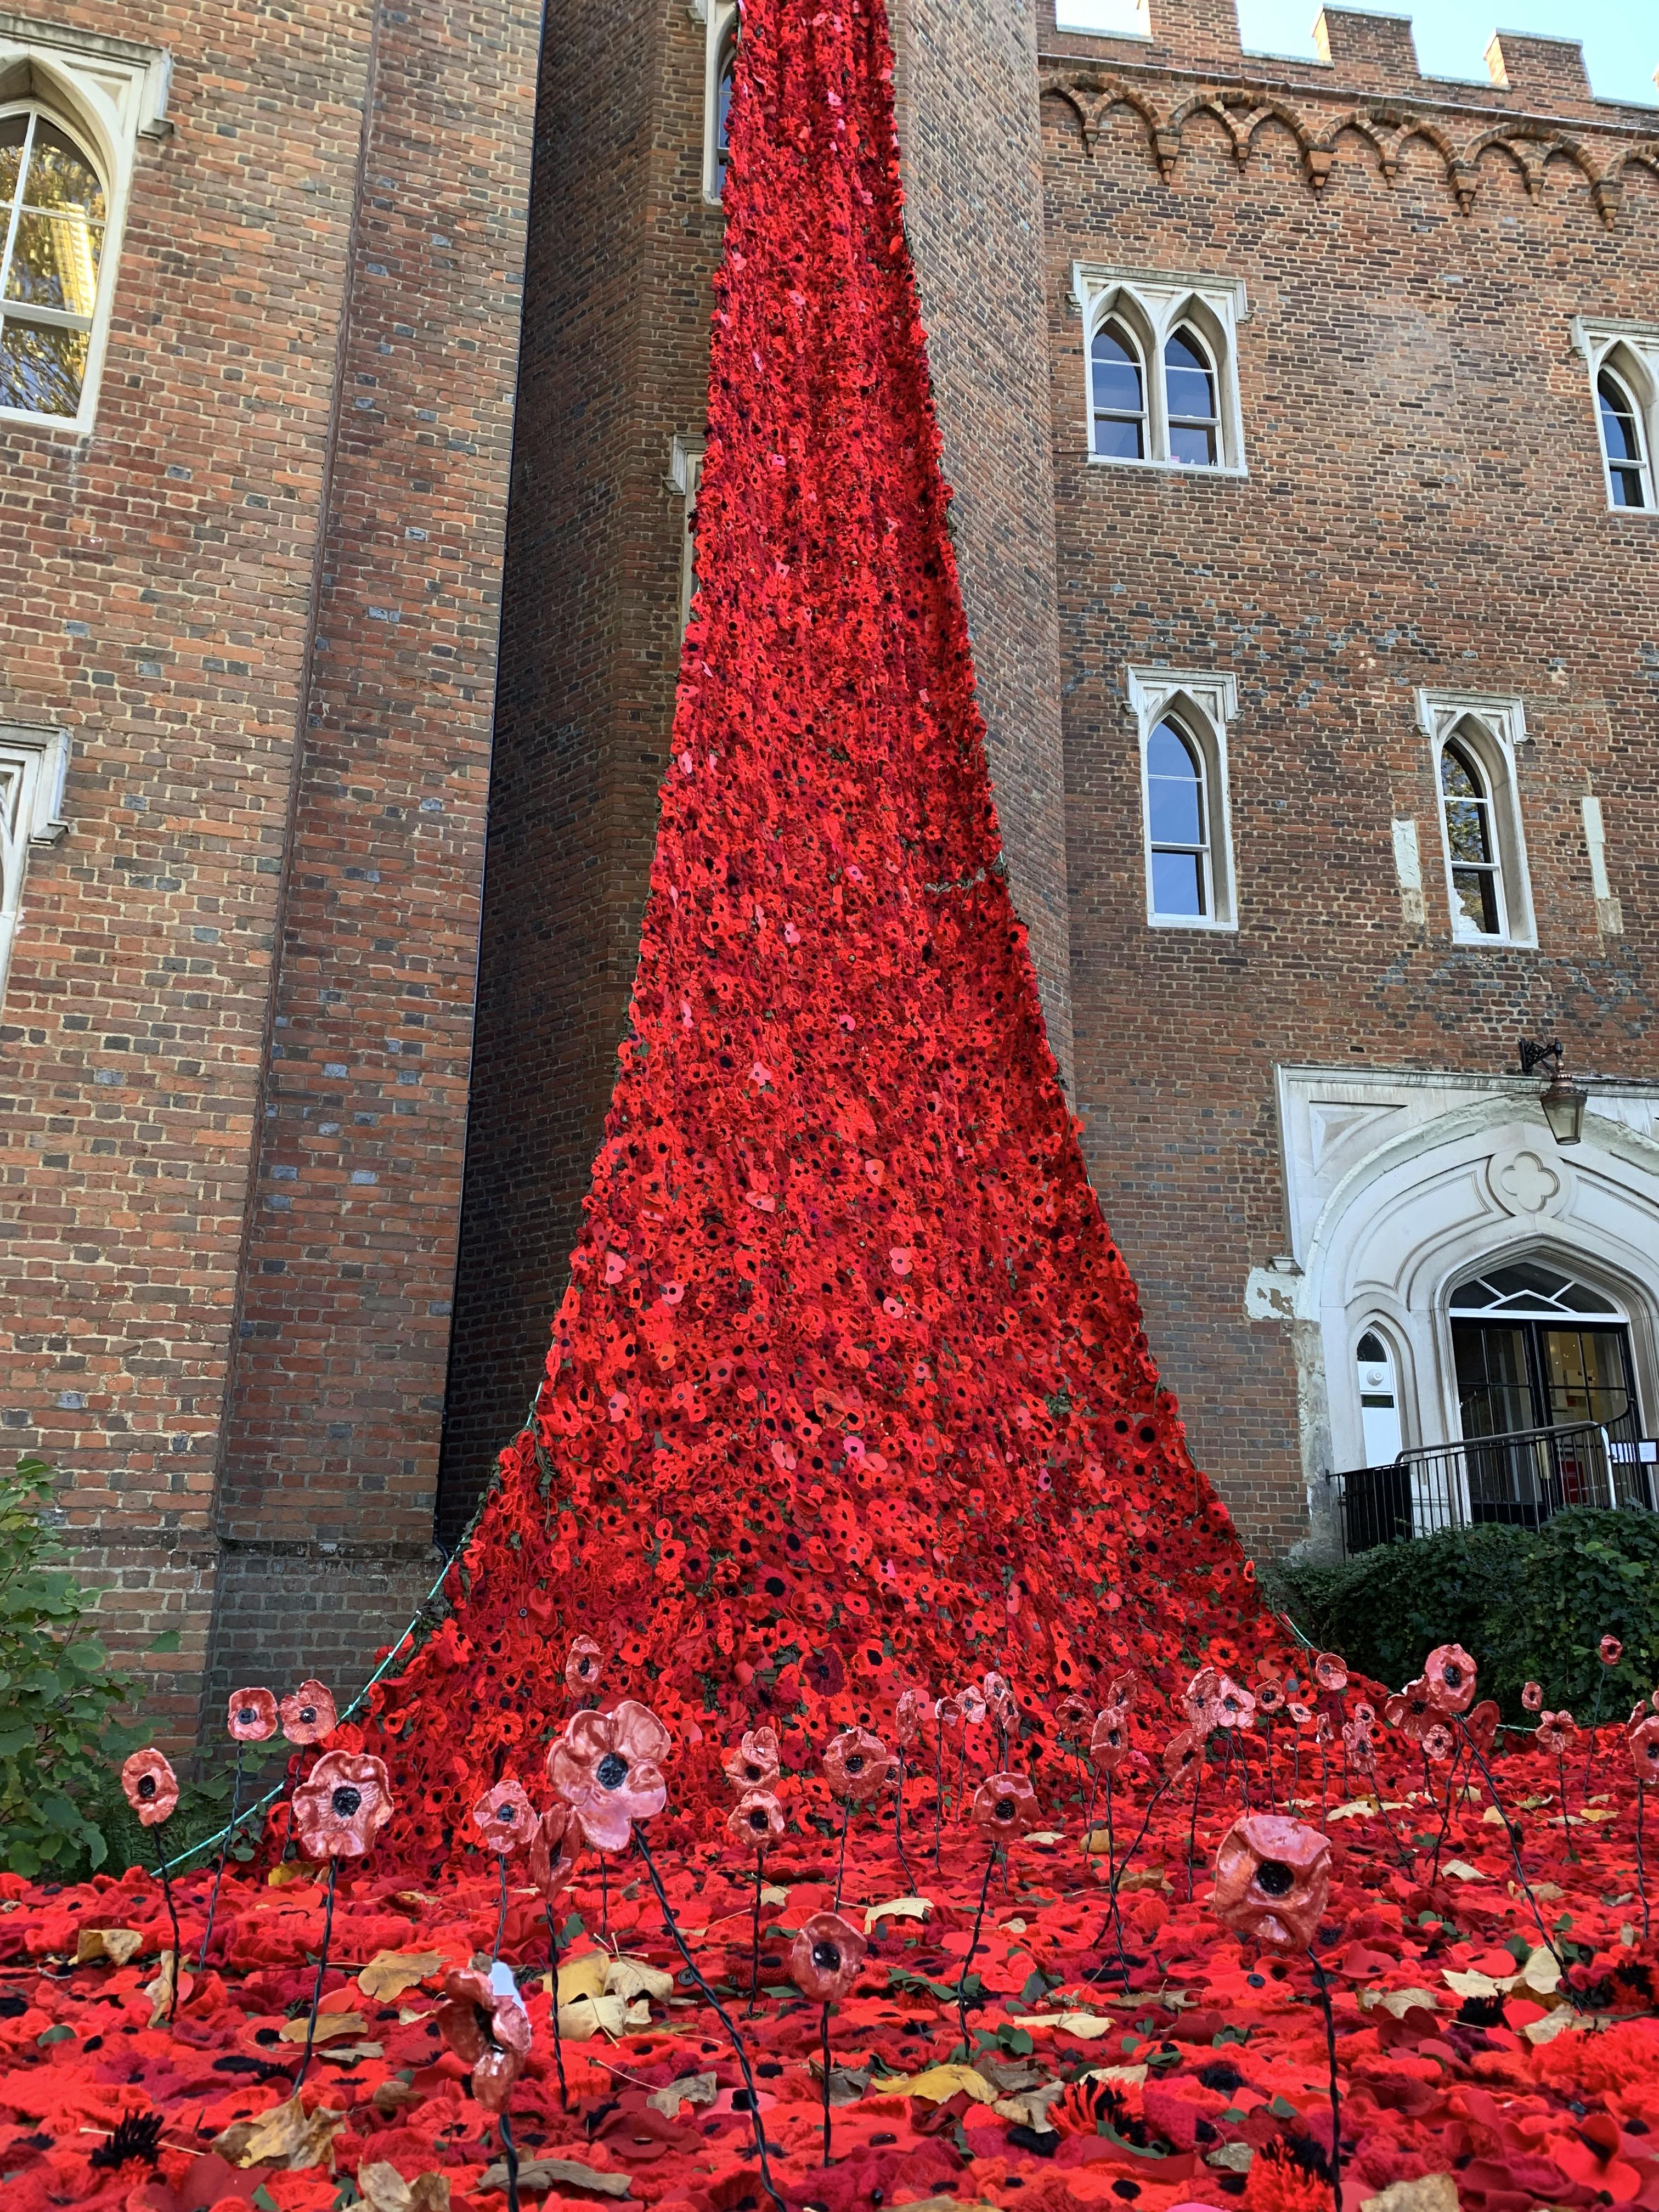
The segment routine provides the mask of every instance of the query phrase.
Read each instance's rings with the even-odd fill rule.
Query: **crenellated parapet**
[[[1577,41],[1499,32],[1486,50],[1490,87],[1421,76],[1408,16],[1326,7],[1315,25],[1316,62],[1246,53],[1239,46],[1231,0],[1173,9],[1152,0],[1146,33],[1102,39],[1046,29],[1039,91],[1070,108],[1091,156],[1112,112],[1121,107],[1139,118],[1152,157],[1166,181],[1176,181],[1188,125],[1199,117],[1217,122],[1228,137],[1241,170],[1268,125],[1280,125],[1296,143],[1309,188],[1322,191],[1340,158],[1371,158],[1385,181],[1394,183],[1413,139],[1431,149],[1460,211],[1469,213],[1481,188],[1483,156],[1499,149],[1536,199],[1550,160],[1562,156],[1580,173],[1594,207],[1607,224],[1614,222],[1632,164],[1659,173],[1659,120],[1643,109],[1595,100]],[[1059,46],[1085,48],[1087,54],[1060,57]]]
[[[1395,182],[1407,144],[1418,138],[1433,149],[1461,212],[1470,212],[1481,186],[1483,155],[1497,148],[1512,162],[1532,198],[1541,192],[1545,167],[1555,156],[1565,157],[1581,173],[1595,210],[1609,225],[1617,218],[1626,174],[1636,164],[1659,174],[1659,133],[1637,138],[1565,128],[1559,120],[1521,115],[1497,118],[1396,99],[1363,100],[1333,108],[1258,82],[1207,84],[1170,96],[1146,75],[1120,74],[1075,64],[1047,64],[1039,77],[1042,95],[1061,101],[1075,117],[1085,151],[1092,155],[1110,113],[1121,106],[1139,118],[1152,155],[1165,180],[1176,181],[1188,127],[1197,116],[1212,118],[1226,132],[1241,170],[1247,166],[1258,135],[1269,123],[1284,126],[1297,145],[1306,183],[1316,192],[1327,185],[1346,137],[1364,143],[1385,181]]]

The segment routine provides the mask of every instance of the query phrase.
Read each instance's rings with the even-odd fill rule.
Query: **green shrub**
[[[52,1532],[53,1470],[43,1461],[24,1457],[11,1477],[0,1477],[0,1863],[26,1878],[46,1873],[68,1879],[101,1864],[106,1856],[112,1766],[142,1738],[116,1717],[141,1686],[133,1676],[112,1667],[103,1644],[86,1623],[92,1602],[62,1562],[69,1554]],[[177,1640],[157,1638],[156,1650]]]
[[[1340,1651],[1351,1665],[1395,1688],[1418,1674],[1429,1650],[1442,1642],[1461,1643],[1480,1666],[1482,1693],[1497,1697],[1510,1721],[1521,1718],[1520,1691],[1529,1678],[1542,1684],[1547,1703],[1589,1721],[1601,1686],[1601,1717],[1623,1717],[1659,1675],[1659,1516],[1638,1510],[1573,1509],[1534,1531],[1491,1524],[1384,1547],[1334,1565],[1291,1559],[1263,1572],[1270,1598],[1316,1644]],[[1600,1638],[1610,1632],[1626,1646],[1620,1667],[1606,1670],[1597,1656]]]

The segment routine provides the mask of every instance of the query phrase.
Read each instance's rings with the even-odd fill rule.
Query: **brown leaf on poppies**
[[[546,2193],[559,2185],[586,2190],[608,2197],[625,2198],[631,2195],[631,2178],[626,2174],[598,2170],[574,2160],[557,2158],[521,2162],[517,2180],[521,2191]],[[477,2186],[481,2191],[504,2191],[508,2178],[505,2161],[498,2161],[486,2171]]]
[[[356,1975],[357,1986],[369,1999],[386,2003],[439,1972],[446,1965],[443,1954],[434,1951],[382,1950],[377,1953]]]
[[[76,1966],[105,1961],[118,1966],[126,1965],[143,1950],[144,1938],[140,1931],[124,1928],[105,1929],[83,1928],[79,1931],[74,1962]]]
[[[325,2165],[333,2167],[333,2140],[346,2123],[347,2113],[321,2106],[307,2115],[298,2098],[290,2098],[252,2121],[238,2123],[216,2139],[212,2147],[233,2164],[245,2169],[265,2162],[298,2172]]]
[[[320,2013],[316,2024],[314,2041],[317,2045],[347,2036],[356,2038],[363,2035],[368,2027],[366,2017],[356,2012]],[[278,2032],[281,2041],[301,2045],[307,2041],[308,2023],[307,2015],[300,2015],[285,2022]]]
[[[366,2162],[358,2169],[357,2184],[360,2194],[371,2212],[449,2212],[451,2184],[447,2176],[434,2172],[424,2172],[406,2182],[396,2166],[387,2162]]]

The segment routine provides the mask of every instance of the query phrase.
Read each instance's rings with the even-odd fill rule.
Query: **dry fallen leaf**
[[[307,2115],[298,2098],[290,2098],[251,2121],[239,2122],[216,2139],[212,2147],[229,2162],[245,2169],[261,2163],[276,2164],[295,2172],[333,2163],[333,2140],[346,2123],[347,2113],[321,2106]]]
[[[914,2075],[877,2078],[870,2085],[874,2094],[918,2096],[935,2104],[943,2103],[959,2092],[965,2092],[975,2103],[994,2104],[998,2092],[976,2069],[960,2064],[945,2064],[929,2068]]]
[[[673,1976],[635,1957],[625,1955],[611,1960],[606,1968],[603,1985],[604,1995],[619,1996],[627,2002],[643,1997],[665,2002],[674,1990]]]
[[[647,2106],[662,2112],[672,2120],[678,2117],[679,2107],[683,2102],[696,2106],[714,2103],[719,2094],[718,2075],[709,2072],[684,2076],[652,2093],[647,2099]]]
[[[574,2160],[556,2158],[520,2162],[517,2182],[521,2191],[547,2193],[557,2182],[616,2198],[627,2198],[632,2191],[629,2175],[592,2168]],[[483,2191],[504,2191],[507,2185],[507,2172],[505,2161],[499,2161],[487,2170],[477,2185]]]
[[[1458,2212],[1459,2197],[1454,2176],[1443,2173],[1388,2185],[1380,2194],[1362,2200],[1361,2212]]]
[[[78,1965],[106,1961],[118,1966],[126,1965],[143,1949],[143,1937],[140,1931],[125,1928],[106,1929],[83,1928],[79,1931],[74,1964]]]
[[[422,2103],[422,2094],[415,2090],[409,2081],[394,2076],[378,2083],[370,2099],[374,2109],[383,2118],[391,2118],[398,2111]]]
[[[924,1921],[933,1908],[931,1900],[919,1896],[904,1896],[884,1901],[865,1909],[866,1934],[872,1933],[882,1919]]]
[[[598,1997],[605,1991],[608,1968],[615,1963],[609,1953],[594,1950],[560,1963],[557,1978],[557,1999],[562,2010],[577,1998]]]
[[[1409,2009],[1419,2008],[1434,2013],[1438,2008],[1438,1998],[1436,1993],[1419,1986],[1386,1991],[1367,1989],[1359,1991],[1358,2002],[1362,2010],[1384,2009],[1397,2019],[1402,2019]]]
[[[1465,1881],[1485,1881],[1490,1878],[1474,1867],[1459,1859],[1453,1859],[1445,1863],[1442,1870],[1446,1875]]]
[[[445,1963],[443,1954],[433,1951],[381,1950],[357,1974],[357,1987],[370,1999],[383,2002],[394,1999],[442,1968]]]
[[[358,2169],[357,2184],[360,2194],[371,2212],[449,2212],[451,2185],[447,2176],[434,2172],[422,2173],[406,2183],[395,2166],[384,2162],[366,2162]]]
[[[337,2011],[319,2014],[317,2021],[314,2041],[317,2045],[344,2037],[361,2037],[368,2026],[366,2018],[356,2012]],[[304,2045],[307,2035],[307,2015],[300,2015],[286,2021],[278,2032],[280,2039],[288,2043]]]

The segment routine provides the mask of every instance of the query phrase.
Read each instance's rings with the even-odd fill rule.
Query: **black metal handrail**
[[[1544,1426],[1404,1450],[1391,1463],[1331,1476],[1340,1500],[1345,1551],[1350,1554],[1451,1528],[1490,1522],[1536,1528],[1570,1505],[1654,1508],[1653,1480],[1659,1447],[1639,1436],[1632,1411],[1613,1420]]]

